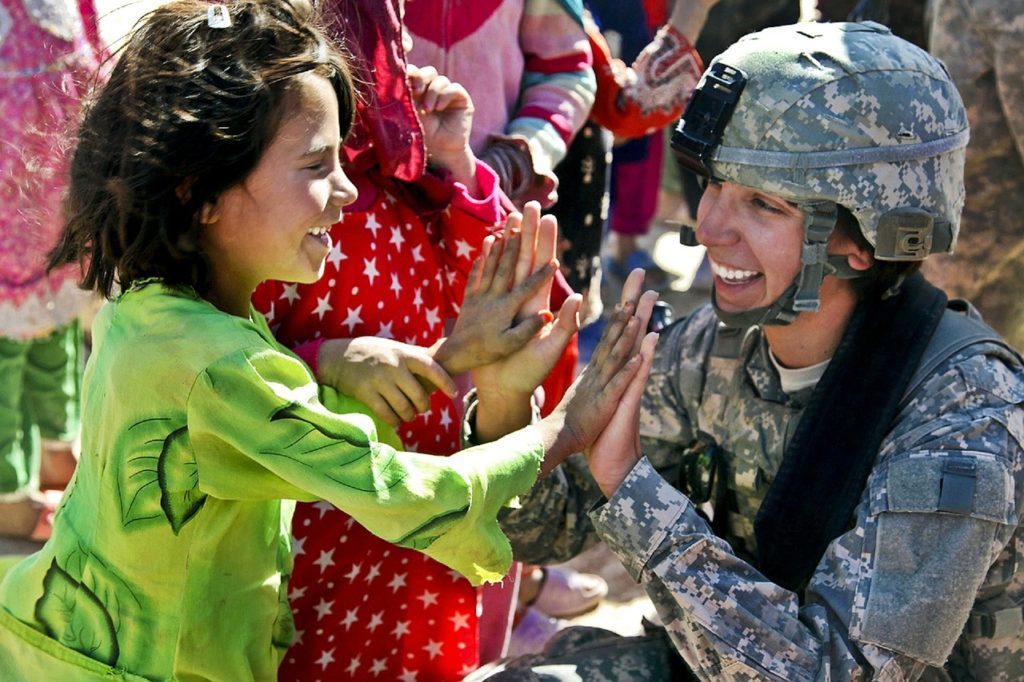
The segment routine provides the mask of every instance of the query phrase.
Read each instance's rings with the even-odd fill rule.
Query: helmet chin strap
[[[714,289],[712,289],[712,304],[717,317],[726,327],[735,328],[747,328],[757,325],[785,325],[791,323],[797,314],[791,307],[798,288],[797,282],[795,280],[777,300],[768,306],[760,307],[738,312],[728,312],[722,309],[718,304]]]
[[[837,214],[836,204],[829,202],[813,202],[799,205],[805,214],[804,237],[801,254],[802,267],[792,284],[770,305],[737,312],[724,311],[718,304],[714,289],[712,289],[712,302],[716,315],[725,326],[735,328],[745,328],[757,325],[788,325],[802,312],[816,312],[820,307],[820,288],[825,276],[833,275],[842,279],[851,279],[864,276],[867,271],[858,271],[849,266],[846,256],[829,256],[826,252],[827,242],[836,224]],[[684,235],[681,240],[689,237]]]

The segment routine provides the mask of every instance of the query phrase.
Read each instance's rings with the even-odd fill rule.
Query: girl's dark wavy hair
[[[209,2],[174,0],[145,16],[121,52],[108,82],[86,109],[72,161],[63,235],[49,258],[50,269],[74,261],[83,266],[82,287],[110,297],[118,285],[125,290],[138,280],[157,276],[173,286],[189,286],[204,294],[208,285],[208,265],[199,245],[201,208],[251,173],[286,115],[289,89],[301,73],[317,73],[330,81],[339,100],[340,126],[343,138],[352,124],[356,97],[347,58],[325,37],[320,20],[307,0],[238,0],[225,4],[232,26],[212,29],[208,24]]]

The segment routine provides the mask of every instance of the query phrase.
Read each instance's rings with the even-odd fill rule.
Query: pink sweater
[[[479,155],[494,138],[509,137],[527,142],[536,174],[548,177],[554,187],[553,167],[565,156],[567,145],[585,121],[593,104],[596,84],[591,66],[591,52],[582,23],[582,8],[578,0],[406,0],[404,22],[414,41],[408,60],[415,65],[431,65],[469,91],[475,107],[472,147]]]

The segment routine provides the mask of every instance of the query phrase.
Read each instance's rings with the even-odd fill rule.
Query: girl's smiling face
[[[777,300],[796,278],[800,270],[804,227],[804,214],[800,209],[784,200],[758,190],[733,183],[710,180],[698,207],[696,234],[699,242],[705,246],[713,275],[717,306],[727,312],[736,313],[767,306]]]
[[[356,189],[342,169],[339,155],[341,140],[337,97],[329,81],[313,72],[298,76],[289,90],[282,119],[277,131],[256,166],[243,182],[223,192],[203,213],[202,245],[210,264],[211,282],[210,298],[218,307],[234,314],[248,315],[248,298],[259,283],[268,279],[307,283],[316,281],[323,272],[324,261],[332,246],[327,229],[340,220],[343,207],[353,202],[357,196]]]

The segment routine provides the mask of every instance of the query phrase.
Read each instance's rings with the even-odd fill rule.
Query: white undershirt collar
[[[830,358],[816,364],[804,368],[792,369],[781,366],[769,347],[769,356],[779,375],[782,388],[786,394],[792,394],[800,390],[816,385],[824,374],[830,362]]]

